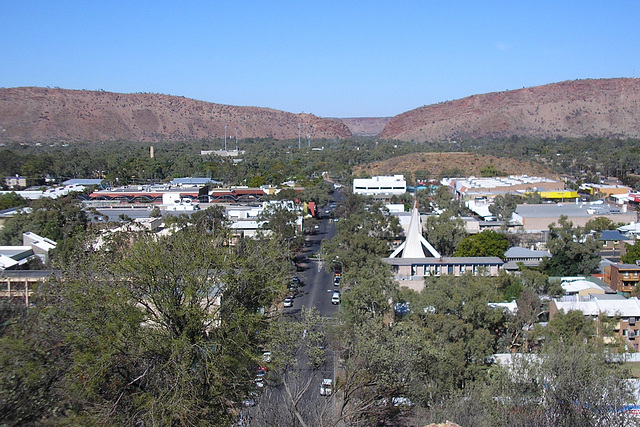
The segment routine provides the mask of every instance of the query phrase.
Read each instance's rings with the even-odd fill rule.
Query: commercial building
[[[522,204],[518,205],[515,212],[512,217],[512,224],[519,224],[526,232],[543,232],[548,231],[550,223],[558,223],[561,216],[566,216],[572,222],[574,226],[584,226],[590,220],[599,217],[605,217],[610,219],[616,223],[620,222],[625,223],[636,220],[636,213],[627,211],[605,205],[594,205],[587,203],[553,203],[549,204]]]
[[[465,178],[446,178],[441,181],[441,184],[451,187],[455,194],[464,200],[487,198],[492,200],[495,196],[510,193],[524,194],[527,191],[559,191],[564,190],[564,183],[562,182],[543,177],[532,177],[525,175],[514,175],[506,177],[480,178],[473,177]]]
[[[375,176],[371,178],[353,180],[353,193],[368,196],[373,196],[382,199],[388,199],[394,195],[401,195],[407,192],[406,180],[405,180],[403,175],[396,175],[392,176]]]

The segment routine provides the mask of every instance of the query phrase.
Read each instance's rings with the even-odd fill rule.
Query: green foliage
[[[588,232],[591,231],[601,232],[604,230],[615,230],[619,225],[615,223],[610,219],[606,217],[597,217],[590,220],[584,225],[584,230]]]
[[[463,241],[467,234],[464,229],[464,222],[459,218],[455,218],[450,211],[446,211],[438,216],[429,216],[426,221],[425,230],[426,238],[442,256],[450,256],[454,254],[457,247]]]
[[[542,202],[542,198],[540,194],[536,189],[536,191],[532,191],[528,190],[524,195],[524,199],[527,204],[541,204]]]
[[[149,213],[149,217],[154,218],[158,218],[162,216],[160,209],[158,206],[154,206]]]
[[[3,421],[12,424],[46,417],[61,424],[116,425],[146,424],[169,425],[229,425],[234,417],[233,402],[240,402],[250,389],[255,367],[255,349],[265,342],[271,304],[283,294],[288,263],[274,240],[241,241],[235,246],[229,246],[229,231],[220,224],[209,234],[193,224],[170,236],[160,237],[145,233],[116,235],[101,252],[87,253],[65,269],[66,273],[40,293],[43,297],[24,325],[17,325],[1,335],[2,354],[6,375],[0,382],[0,393],[15,408],[4,413]],[[31,394],[32,404],[26,404],[26,396]]]
[[[564,215],[559,219],[559,227],[552,223],[549,227],[550,232],[547,243],[547,248],[552,255],[552,258],[544,260],[541,266],[546,273],[551,276],[565,276],[588,275],[597,268],[599,261],[599,243],[590,235],[586,236],[584,230],[580,227],[573,228],[573,223]]]
[[[319,207],[325,205],[329,202],[330,198],[330,194],[333,193],[333,185],[325,181],[321,180],[314,183],[309,183],[304,189],[301,195],[299,195],[300,199],[307,202],[314,201]]]
[[[480,175],[483,177],[495,177],[501,175],[501,174],[495,166],[496,165],[490,164],[488,164],[480,170]]]
[[[344,288],[348,287],[348,292],[342,294],[340,317],[348,324],[361,324],[368,318],[381,318],[390,312],[391,308],[389,302],[397,293],[397,285],[391,274],[389,267],[376,258],[367,259],[364,264],[348,269],[343,276],[341,287]]]
[[[0,210],[10,209],[10,208],[26,206],[28,201],[14,192],[9,193],[5,193],[0,196]]]
[[[506,223],[511,220],[512,215],[516,211],[517,205],[522,199],[521,197],[510,194],[505,194],[504,196],[500,195],[496,196],[493,203],[489,206],[489,210],[499,221],[503,221]]]
[[[337,235],[330,241],[323,241],[321,253],[325,259],[332,260],[339,257],[347,270],[359,266],[365,265],[369,258],[380,258],[389,254],[390,244],[402,231],[397,218],[388,215],[388,211],[379,203],[368,206],[365,198],[357,197],[349,197],[341,207],[340,213],[346,216],[343,220],[339,221],[337,227]]]
[[[61,243],[63,239],[72,239],[86,231],[88,219],[81,203],[77,200],[70,196],[56,199],[42,198],[31,202],[30,209],[22,212],[7,220],[0,233],[0,244],[7,245],[20,245],[22,241],[22,233],[29,231]],[[61,248],[57,248],[52,255],[53,259],[59,255]]]
[[[514,355],[512,366],[496,366],[492,368],[488,380],[453,396],[434,406],[431,410],[431,419],[448,419],[461,425],[488,426],[614,426],[634,425],[634,415],[623,409],[634,402],[633,391],[630,383],[624,379],[629,378],[629,372],[622,365],[609,362],[607,354],[584,345],[557,344],[538,355]]]
[[[564,295],[564,290],[558,280],[550,281],[547,275],[537,270],[526,268],[521,268],[521,278],[523,287],[533,292],[538,296],[546,295],[547,296],[556,297]]]
[[[572,310],[567,313],[560,312],[555,314],[548,324],[548,332],[547,336],[550,340],[568,343],[576,343],[585,342],[595,334],[595,327],[594,320],[586,316],[580,310]]]
[[[498,257],[503,258],[505,253],[509,248],[509,242],[507,238],[503,233],[499,233],[492,230],[486,230],[480,233],[466,237],[459,243],[456,249],[455,256],[460,257]]]
[[[633,244],[625,244],[626,251],[625,255],[621,256],[620,261],[621,263],[635,264],[636,260],[640,260],[640,243],[637,242]]]

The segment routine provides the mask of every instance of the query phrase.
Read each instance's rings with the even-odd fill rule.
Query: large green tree
[[[11,412],[2,421],[9,423],[35,422],[45,415],[51,422],[64,424],[115,425],[229,425],[241,400],[251,389],[259,345],[264,345],[274,302],[282,296],[289,266],[275,239],[241,240],[234,246],[229,246],[229,231],[221,224],[209,233],[194,225],[164,237],[144,233],[115,235],[99,252],[79,253],[77,261],[67,266],[65,273],[40,292],[36,311],[29,312],[27,327],[17,324],[4,331],[0,343],[4,360],[24,361],[24,366],[12,365],[0,381],[0,394],[14,405],[23,405],[18,399],[38,386],[42,395],[30,407],[31,414]],[[44,322],[48,329],[36,328]]]
[[[507,250],[509,249],[509,242],[505,234],[490,230],[485,230],[483,232],[469,236],[460,242],[456,249],[455,256],[460,257],[488,257],[490,256],[502,258]]]
[[[512,215],[516,210],[518,202],[522,200],[522,197],[510,194],[500,195],[495,197],[493,203],[489,206],[489,210],[499,221],[503,221],[506,223],[511,220]]]
[[[600,260],[599,253],[599,244],[592,235],[587,235],[582,227],[574,227],[572,222],[564,215],[559,218],[558,225],[552,223],[549,227],[549,234],[547,242],[547,248],[553,257],[543,260],[542,267],[549,276],[556,276],[589,275],[597,268]]]
[[[637,242],[631,245],[629,244],[625,244],[626,252],[620,259],[621,262],[631,264],[635,264],[637,260],[640,260],[640,244]]]
[[[426,221],[425,230],[426,238],[442,256],[452,256],[460,243],[467,235],[464,228],[464,223],[461,218],[454,217],[451,211],[446,211],[438,216],[429,216]]]

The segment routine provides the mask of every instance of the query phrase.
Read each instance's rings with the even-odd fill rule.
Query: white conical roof
[[[425,252],[425,248],[430,254],[430,256],[439,257],[441,256],[435,249],[422,235],[422,227],[420,215],[417,205],[417,199],[416,199],[411,213],[411,217],[406,240],[391,254],[390,258],[395,258],[402,251],[401,258],[424,258],[429,256]]]

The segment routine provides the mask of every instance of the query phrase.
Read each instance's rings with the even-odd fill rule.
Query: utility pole
[[[227,151],[227,125],[225,125],[225,129],[224,146],[224,150]]]
[[[302,124],[298,123],[298,147],[299,151],[301,147],[301,125]]]
[[[238,135],[238,130],[236,126],[235,132],[235,136],[236,148],[236,152],[238,152],[238,138],[237,133]]]

